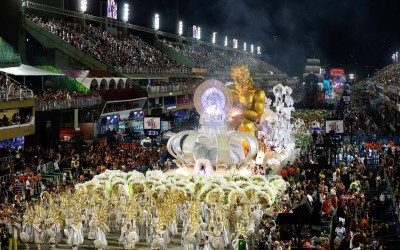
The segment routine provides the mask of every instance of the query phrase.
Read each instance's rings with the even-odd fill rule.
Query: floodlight
[[[216,36],[217,32],[213,32],[212,35],[212,42],[211,40],[212,44],[214,44],[216,43]]]
[[[159,14],[155,14],[154,19],[154,28],[155,30],[159,30],[160,25],[160,21]]]

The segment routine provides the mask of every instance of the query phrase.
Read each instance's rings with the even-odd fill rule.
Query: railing
[[[400,222],[400,211],[399,202],[394,194],[393,187],[391,186],[392,180],[388,175],[386,171],[388,170],[386,168],[384,171],[384,175],[386,183],[387,183],[389,192],[392,199],[392,204],[395,212],[397,216],[397,222]]]
[[[32,90],[26,90],[20,89],[16,91],[0,91],[0,101],[21,100],[24,99],[31,99],[34,97],[33,92]]]
[[[116,70],[123,74],[192,74],[191,69],[182,68],[170,69],[163,69],[145,68],[138,68],[134,69],[118,69]]]
[[[47,111],[57,109],[81,108],[89,107],[99,105],[102,101],[101,97],[77,97],[79,98],[60,100],[55,100],[57,99],[52,100],[40,101],[36,102],[36,111]]]
[[[160,93],[177,92],[182,92],[187,90],[191,87],[188,86],[180,85],[170,85],[166,86],[153,86],[147,87],[148,94],[149,93]]]
[[[34,95],[32,90],[21,87],[21,84],[15,80],[8,76],[3,73],[0,74],[5,75],[5,83],[4,81],[5,87],[1,90],[0,91],[0,101],[20,100],[25,99],[30,99],[34,98]]]
[[[276,79],[277,81],[282,78],[286,78],[287,76],[287,75],[283,73],[279,73],[275,72],[272,74],[270,72],[266,73],[268,72],[264,73],[255,73],[254,76],[256,77],[265,78]],[[214,75],[221,76],[230,76],[231,73],[230,70],[225,71],[221,70],[217,70],[213,72]]]

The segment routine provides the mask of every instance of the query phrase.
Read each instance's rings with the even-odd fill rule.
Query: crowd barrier
[[[400,223],[400,211],[399,200],[397,200],[395,194],[394,196],[394,191],[392,186],[391,185],[391,180],[387,174],[387,173],[388,172],[384,171],[384,175],[386,183],[387,183],[389,192],[392,199],[394,209],[397,216],[398,223]]]
[[[394,142],[396,144],[400,144],[400,136],[378,136],[369,135],[365,135],[361,136],[344,136],[342,140],[348,143],[352,140],[353,142],[359,144],[369,141],[379,142],[381,144],[386,144],[390,141]]]

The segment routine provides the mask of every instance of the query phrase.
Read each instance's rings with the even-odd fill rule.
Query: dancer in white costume
[[[103,207],[101,207],[96,213],[94,216],[96,221],[97,221],[96,235],[96,239],[94,241],[94,245],[96,249],[103,250],[105,249],[108,243],[106,237],[106,233],[110,232],[110,229],[107,224],[107,210]]]
[[[46,237],[46,233],[45,228],[43,222],[38,222],[40,223],[36,223],[33,225],[34,233],[34,241],[37,246],[37,248],[38,250],[42,249],[42,246],[45,242]]]
[[[219,227],[221,226],[216,226],[210,230],[210,242],[213,249],[219,250],[224,249],[225,245],[225,243],[223,237],[223,229]]]
[[[30,244],[33,240],[33,228],[31,222],[32,224],[32,218],[28,218],[28,216],[24,214],[23,219],[22,227],[21,231],[20,236],[21,241],[25,244],[26,249],[30,249],[29,242]]]
[[[124,249],[134,249],[136,244],[139,242],[139,238],[135,228],[132,227],[131,223],[127,223],[126,225],[122,227],[121,231],[121,235],[119,239],[119,241],[124,247]]]
[[[185,250],[195,250],[196,248],[196,237],[192,235],[189,235],[185,236],[182,240],[182,245]]]
[[[67,219],[66,220],[66,227],[68,227],[64,229],[64,234],[66,235],[67,239],[67,244],[71,246],[73,250],[77,250],[79,245],[81,245],[84,241],[83,232],[83,228],[82,219],[80,214],[76,214]]]
[[[89,225],[88,228],[89,232],[88,230],[88,239],[93,240],[95,240],[97,237],[97,230],[98,224],[97,220],[94,219],[96,218],[91,217],[91,218],[88,224]]]
[[[56,248],[58,244],[62,239],[61,224],[63,220],[62,219],[61,214],[59,210],[52,206],[50,208],[50,218],[48,218],[47,223],[48,227],[46,231],[47,231],[47,235],[49,238],[49,242],[52,249]]]

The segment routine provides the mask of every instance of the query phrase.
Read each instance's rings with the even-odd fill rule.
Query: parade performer
[[[119,241],[124,247],[124,249],[134,249],[138,241],[139,243],[139,237],[137,233],[135,228],[132,227],[131,223],[127,223],[122,229],[121,231],[121,235],[119,239]]]
[[[89,232],[88,230],[88,239],[93,240],[95,240],[97,237],[97,229],[98,225],[96,224],[98,224],[96,219],[91,215],[90,214],[90,219],[88,225],[89,225],[88,228]]]
[[[22,228],[21,230],[20,237],[21,241],[25,244],[26,249],[30,249],[29,243],[33,242],[34,237],[33,234],[33,225],[32,227],[33,221],[33,216],[31,216],[31,211],[29,210],[27,210],[23,216]]]
[[[100,208],[96,215],[97,216],[96,221],[97,219],[97,231],[96,240],[94,240],[94,244],[96,248],[96,249],[103,250],[105,249],[108,243],[106,237],[106,232],[107,234],[110,230],[107,224],[106,225],[107,219],[107,211],[105,207],[101,207],[103,208]]]
[[[37,222],[39,223],[34,223],[33,227],[34,229],[34,241],[37,246],[37,249],[40,250],[42,249],[42,245],[45,243],[46,233],[43,222]]]
[[[66,220],[66,224],[67,228],[64,229],[64,234],[66,235],[67,239],[67,243],[71,246],[73,250],[77,250],[79,245],[83,243],[84,239],[83,234],[83,227],[81,215],[77,212],[70,217],[72,218],[67,218]]]

